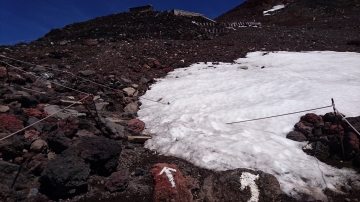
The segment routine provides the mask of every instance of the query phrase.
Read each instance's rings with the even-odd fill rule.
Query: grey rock
[[[42,132],[42,127],[43,129],[44,125],[41,121],[40,123],[38,123],[30,127],[30,129],[34,129],[40,132]],[[27,124],[28,125],[30,125],[38,121],[39,121],[39,119],[35,117],[32,117],[28,119]]]
[[[100,111],[101,110],[102,110],[108,105],[110,104],[107,102],[99,102],[101,103],[96,103],[95,105],[96,109]]]
[[[41,187],[42,192],[50,196],[56,196],[61,198],[65,198],[75,194],[80,193],[87,191],[88,185],[88,179],[91,171],[89,165],[85,163],[85,161],[77,156],[77,153],[69,149],[67,149],[57,156],[51,160],[47,166],[43,171],[40,176],[39,180]]]
[[[137,103],[133,102],[125,106],[124,111],[127,112],[132,113],[136,113],[139,109],[139,107]]]
[[[36,140],[31,144],[30,151],[37,152],[35,153],[40,153],[47,150],[48,146],[48,143],[47,145],[46,141],[39,139],[37,140]]]
[[[312,124],[302,121],[299,122],[295,124],[295,129],[300,132],[307,136],[308,135],[312,133],[313,128]]]
[[[131,87],[127,87],[129,88],[125,88],[122,90],[126,92],[128,96],[134,96],[134,94],[135,94],[137,90]]]
[[[240,69],[247,70],[249,68],[246,66],[239,66],[238,68]]]
[[[36,197],[39,192],[40,191],[36,188],[31,188],[28,194],[27,198]]]
[[[307,141],[307,137],[302,133],[297,131],[293,131],[289,132],[286,136],[286,138],[296,141],[300,142]]]
[[[92,70],[86,70],[82,71],[79,71],[79,73],[83,76],[89,76],[95,74],[96,72]]]
[[[4,113],[5,112],[9,111],[10,108],[8,106],[0,105],[0,112]]]
[[[124,126],[108,121],[105,122],[105,126],[106,130],[110,133],[110,138],[115,139],[121,139],[125,137],[125,130]]]
[[[65,136],[64,131],[60,130],[52,133],[48,136],[47,141],[51,150],[57,153],[60,153],[68,148],[70,148],[69,147],[71,143],[71,139]]]
[[[45,72],[46,70],[46,68],[44,66],[36,65],[33,69],[34,72]]]
[[[80,137],[86,137],[84,136],[91,137],[95,137],[94,133],[90,132],[86,130],[78,130],[76,134],[75,135],[75,136]]]

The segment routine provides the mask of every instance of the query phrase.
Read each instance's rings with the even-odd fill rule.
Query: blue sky
[[[152,0],[145,1],[145,0],[83,0],[0,0],[0,45],[13,45],[20,42],[29,42],[43,36],[52,29],[56,28],[60,28],[72,23],[86,21],[101,16],[105,16],[111,14],[119,13],[123,11],[129,11],[129,7],[152,4],[156,10],[160,10],[181,9],[201,13],[210,18],[215,18],[242,3],[245,0],[227,0],[223,1],[215,0]]]

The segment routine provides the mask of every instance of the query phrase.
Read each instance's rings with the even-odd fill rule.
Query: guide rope
[[[0,139],[0,141],[1,141],[10,137],[20,132],[25,130],[34,125],[36,125],[36,124],[41,122],[57,114],[71,107],[76,104],[78,103],[74,103],[70,105],[60,110],[59,110],[53,114],[48,116],[33,123],[15,132]],[[92,95],[88,95],[78,101],[80,102],[86,99],[90,96]]]
[[[265,119],[273,118],[277,117],[290,115],[300,113],[321,109],[332,107],[332,105],[327,106],[321,107],[305,110],[299,111],[288,113],[277,115],[265,117],[260,118],[252,119],[241,121],[231,122],[225,124],[229,124],[240,123],[253,121]]]
[[[342,117],[342,120],[346,122],[355,132],[356,133],[360,136],[360,132],[349,122],[348,121],[347,119],[346,121],[346,117],[344,117],[335,107],[336,112]]]

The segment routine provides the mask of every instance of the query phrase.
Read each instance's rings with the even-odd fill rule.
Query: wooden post
[[[335,106],[333,97],[332,99],[332,104],[335,117],[335,122],[337,125],[338,133],[340,140],[341,146],[342,148],[343,160],[345,160],[345,154],[343,142],[343,137],[341,136],[339,124],[338,117]]]

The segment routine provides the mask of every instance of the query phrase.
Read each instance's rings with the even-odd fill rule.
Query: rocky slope
[[[270,16],[263,16],[261,11],[269,9],[282,1],[248,1],[216,19],[220,22],[232,22],[253,20],[254,16],[262,23],[262,28],[248,27],[231,29],[217,33],[209,32],[191,21],[208,23],[207,19],[176,16],[165,12],[124,13],[101,17],[85,22],[72,24],[61,29],[53,30],[43,37],[31,43],[12,46],[0,46],[0,139],[28,126],[25,130],[0,141],[0,175],[2,187],[0,197],[4,201],[42,201],[64,199],[71,201],[119,201],[162,201],[169,199],[188,201],[233,201],[239,199],[246,201],[253,196],[250,187],[241,189],[242,185],[238,179],[243,176],[259,176],[255,183],[259,188],[259,201],[297,201],[282,193],[278,183],[274,177],[263,172],[240,169],[223,172],[216,172],[199,168],[180,159],[158,155],[155,151],[144,149],[141,144],[127,137],[143,135],[144,123],[136,118],[141,104],[138,100],[157,78],[164,76],[170,71],[198,62],[230,62],[250,51],[301,51],[324,50],[360,52],[359,24],[360,4],[357,0],[347,1],[317,1],[300,0],[283,2],[288,5]],[[335,201],[351,200],[359,197],[360,188],[355,186],[345,189],[346,197],[327,191],[327,196]],[[312,200],[312,196],[303,196],[302,200]],[[177,184],[174,190],[169,175]],[[47,117],[45,121],[36,122]]]

